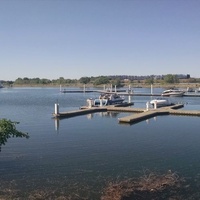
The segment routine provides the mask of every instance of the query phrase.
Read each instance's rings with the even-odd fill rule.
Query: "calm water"
[[[101,195],[102,189],[108,181],[130,177],[135,177],[140,176],[145,169],[161,172],[165,172],[169,170],[176,171],[182,176],[189,178],[198,182],[200,174],[200,117],[176,116],[161,116],[154,118],[132,125],[123,125],[118,123],[118,118],[124,116],[131,114],[129,113],[98,113],[55,121],[52,117],[55,102],[59,102],[60,106],[60,111],[77,110],[81,106],[86,104],[86,99],[90,97],[97,97],[99,94],[91,93],[85,93],[63,94],[59,93],[59,88],[5,88],[0,90],[0,118],[6,118],[11,120],[21,122],[17,126],[18,130],[29,133],[30,139],[20,138],[10,138],[6,144],[1,146],[0,159],[0,196],[7,194],[11,196],[19,197],[21,199],[29,199],[38,193],[44,195],[66,196],[81,195],[90,199],[98,199]],[[181,102],[185,103],[184,109],[193,110],[197,109],[200,110],[200,98],[191,97],[173,98],[174,102]],[[131,97],[135,107],[140,107],[145,108],[146,102],[152,99],[150,97]],[[146,92],[150,92],[150,89],[137,88],[136,91]],[[154,92],[159,92],[163,89],[155,89]],[[6,188],[11,190],[6,192]]]

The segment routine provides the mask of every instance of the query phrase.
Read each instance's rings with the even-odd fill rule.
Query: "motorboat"
[[[162,98],[158,98],[151,100],[150,103],[154,108],[156,103],[156,107],[161,107],[173,105],[173,103],[170,103],[172,102],[168,99]]]
[[[195,92],[195,90],[193,88],[187,87],[187,92]]]
[[[102,94],[99,97],[99,98],[92,100],[94,99],[88,99],[87,101],[90,106],[100,106],[113,105],[123,103],[125,99],[124,97],[119,95],[115,93],[110,94],[106,93]]]
[[[125,99],[124,97],[119,95],[115,93],[111,94],[105,93],[106,94],[101,94],[99,97],[99,99],[95,99],[94,102],[98,104],[98,102],[102,101],[104,105],[110,105],[122,103]]]
[[[185,91],[177,89],[169,89],[164,91],[163,91],[161,95],[162,96],[167,96],[182,97],[184,95]]]
[[[199,88],[195,90],[195,93],[199,93],[200,92],[200,88]]]

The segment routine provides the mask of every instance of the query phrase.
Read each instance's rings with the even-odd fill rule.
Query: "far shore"
[[[10,87],[36,87],[45,88],[49,87],[62,88],[68,88],[72,87],[77,88],[101,88],[99,89],[106,87],[106,88],[110,88],[111,86],[110,84],[102,85],[94,86],[96,85],[90,84],[65,84],[61,85],[55,84],[37,84],[33,85],[25,84],[21,85],[17,84],[13,84],[12,86],[7,86]],[[167,84],[159,84],[155,83],[151,85],[155,88],[182,88],[187,89],[188,87],[191,88],[198,88],[200,87],[200,83],[185,83]],[[120,88],[129,88],[127,87],[136,88],[151,88],[151,86],[150,84],[146,84],[140,83],[142,84],[127,84]],[[112,85],[113,88],[116,86]],[[5,88],[7,87],[6,85]]]

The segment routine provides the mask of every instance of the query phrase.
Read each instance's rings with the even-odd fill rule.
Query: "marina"
[[[17,129],[29,133],[29,138],[8,138],[6,142],[1,144],[0,160],[1,192],[0,199],[30,199],[40,194],[41,199],[48,199],[48,194],[54,199],[68,198],[77,199],[77,195],[89,200],[101,200],[102,193],[109,182],[139,177],[147,170],[164,174],[169,170],[177,172],[180,177],[186,177],[186,184],[191,186],[187,187],[187,194],[191,196],[199,192],[200,177],[199,176],[200,160],[198,156],[200,152],[199,143],[200,139],[199,130],[199,117],[200,103],[198,97],[168,97],[175,103],[173,108],[169,106],[156,109],[152,106],[146,104],[155,97],[147,96],[132,96],[129,103],[129,96],[125,96],[125,103],[103,107],[91,107],[85,106],[87,98],[97,99],[100,93],[69,93],[63,94],[59,92],[59,88],[16,88],[4,88],[0,89],[1,111],[1,118],[6,118],[20,123],[16,125]],[[149,88],[137,88],[134,93],[150,93]],[[118,122],[127,117],[131,118],[132,122]],[[63,113],[63,116],[53,117],[56,108],[59,114]],[[154,92],[160,94],[164,88],[155,88]],[[54,108],[55,102],[59,103],[59,107]],[[135,115],[137,120],[133,120]],[[9,189],[9,193],[4,192]],[[192,192],[188,191],[191,187]],[[138,118],[143,115],[141,119]]]
[[[105,88],[105,85],[103,89],[97,89],[86,88],[84,85],[82,89],[62,89],[62,87],[60,87],[60,93],[90,93],[113,94],[117,93],[118,95],[129,96],[151,96],[158,97],[165,96],[169,96],[188,97],[200,97],[200,92],[194,92],[198,90],[195,90],[191,92],[187,89],[185,90],[170,90],[161,91],[160,93],[152,91],[155,89],[151,85],[150,92],[146,93],[147,92],[139,92],[136,90],[135,92],[135,89],[139,89],[137,88],[131,88],[130,86],[127,88],[121,89],[117,89],[115,85],[114,90],[112,87],[108,89]],[[170,94],[168,93],[171,92]],[[175,91],[175,93],[173,92]]]

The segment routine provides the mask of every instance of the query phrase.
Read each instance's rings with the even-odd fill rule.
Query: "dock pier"
[[[120,112],[135,113],[121,118],[118,118],[118,122],[121,123],[128,123],[130,124],[137,123],[144,120],[157,116],[162,115],[173,115],[194,116],[199,116],[200,118],[200,111],[196,110],[177,110],[185,106],[182,104],[177,104],[165,107],[157,108],[136,108],[130,107],[131,103],[128,103],[124,104],[112,105],[97,107],[87,107],[85,106],[78,110],[66,112],[59,112],[58,113],[59,109],[57,105],[55,105],[55,113],[53,113],[53,117],[57,119],[64,118],[68,118],[87,114],[99,112],[106,112],[111,111]]]

